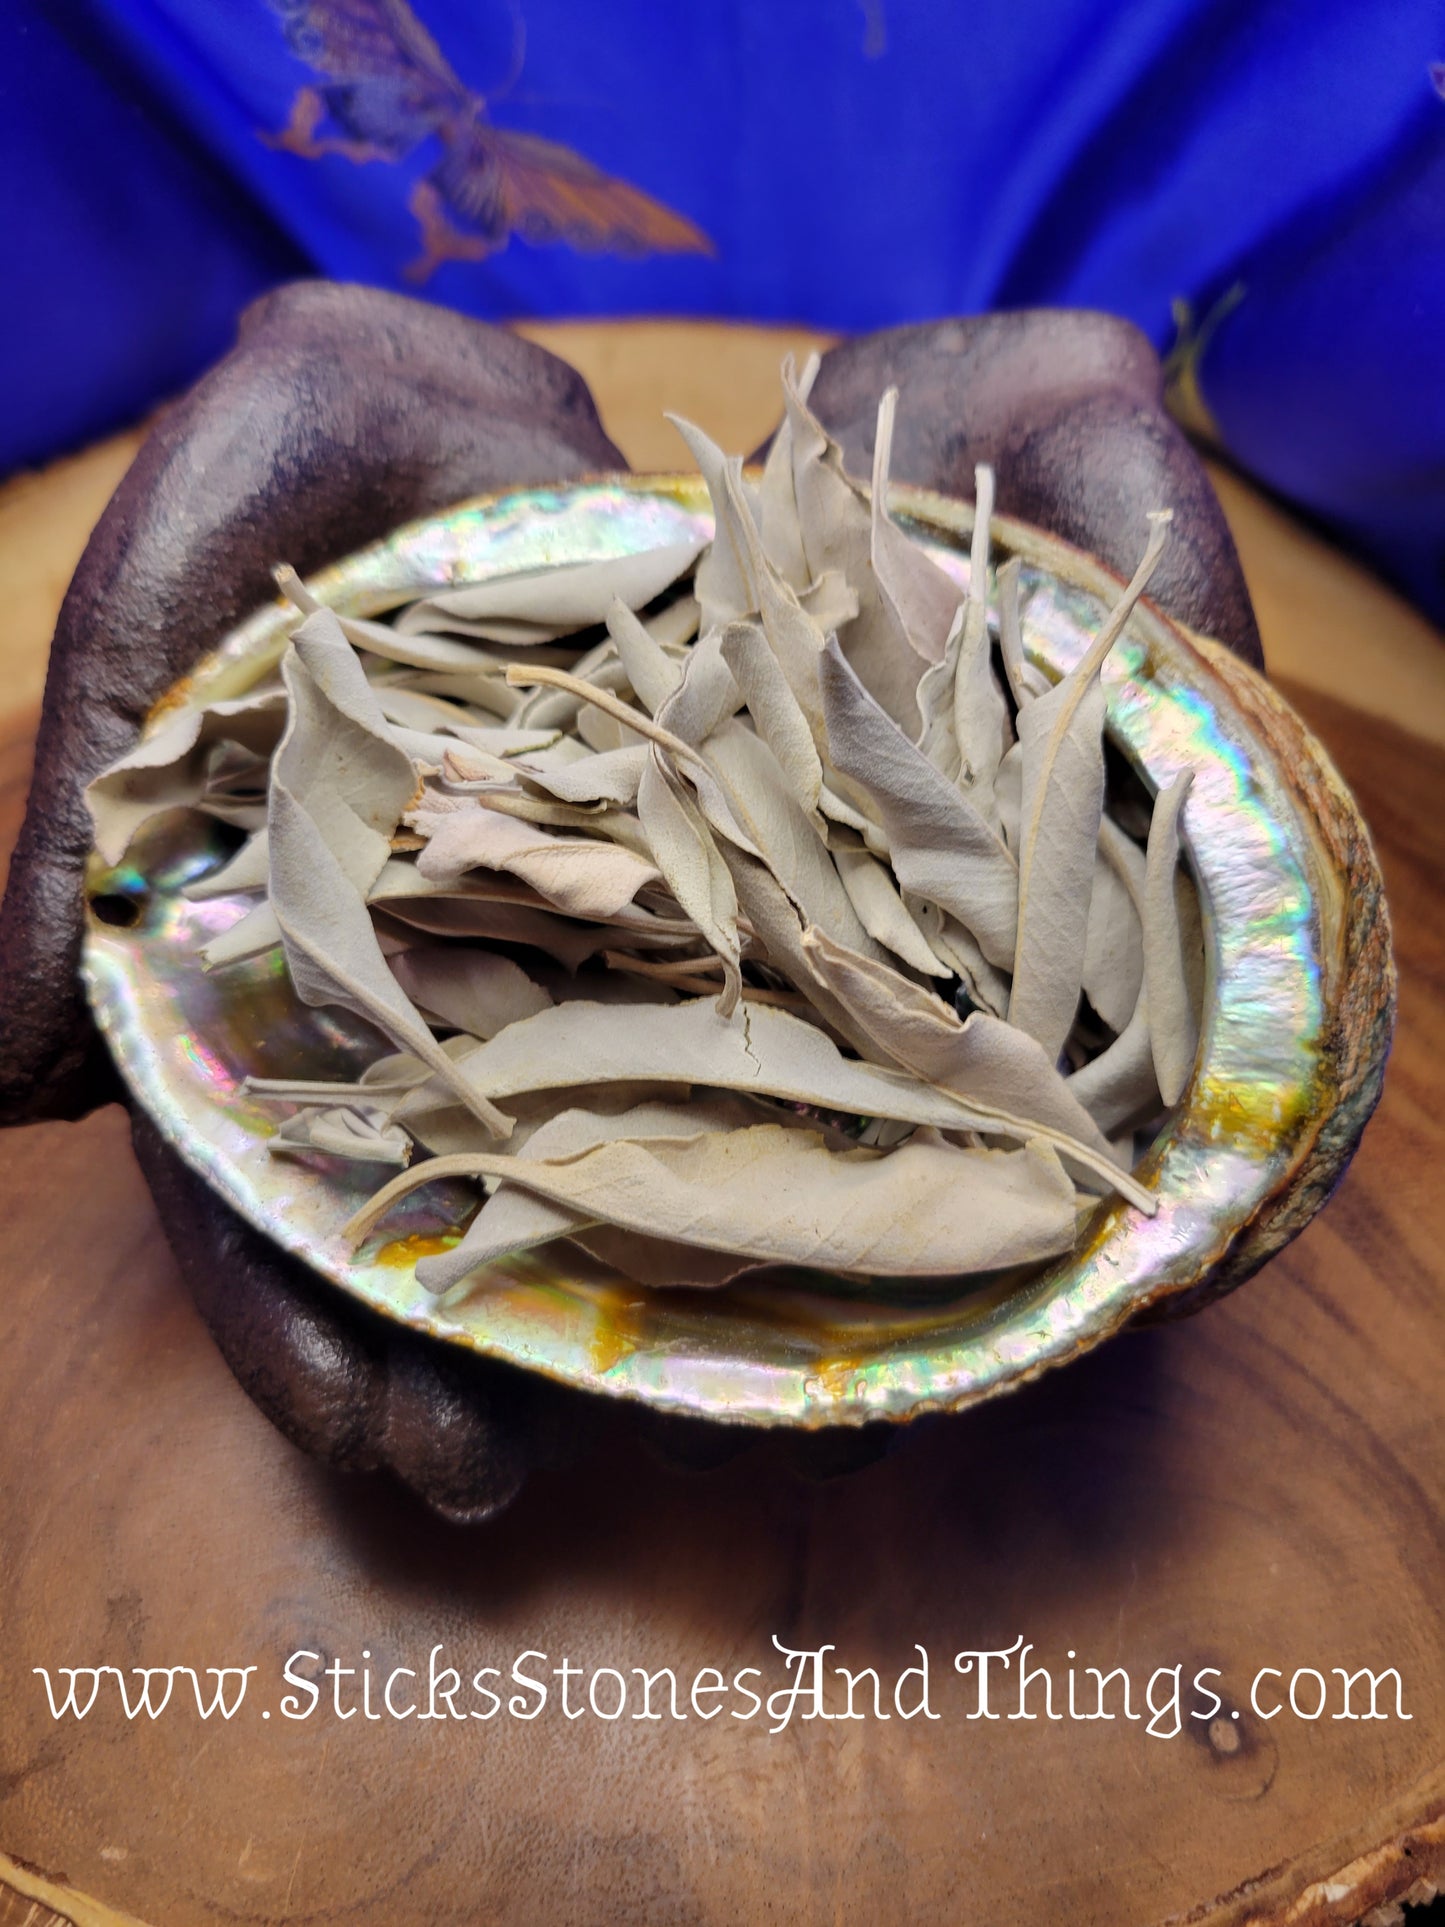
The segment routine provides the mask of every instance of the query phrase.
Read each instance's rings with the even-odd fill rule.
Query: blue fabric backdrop
[[[1369,553],[1438,617],[1445,618],[1445,110],[1430,64],[1445,57],[1441,0],[1156,0],[715,0],[708,7],[616,0],[8,0],[0,13],[0,209],[8,287],[0,309],[0,470],[35,461],[134,417],[224,349],[243,301],[280,278],[311,271],[425,293],[482,316],[706,313],[857,330],[993,306],[1061,302],[1125,313],[1175,357],[1182,389],[1246,468]]]

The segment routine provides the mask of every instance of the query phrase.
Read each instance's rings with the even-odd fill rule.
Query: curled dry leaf
[[[1104,796],[1104,697],[1099,677],[1106,658],[1153,573],[1163,549],[1167,517],[1156,518],[1143,560],[1125,593],[1079,664],[1051,690],[1023,705],[1018,715],[1022,784],[1018,871],[1018,926],[1008,1020],[1037,1038],[1051,1056],[1058,1057],[1073,1023],[1081,990],[1090,900]]]
[[[1183,951],[1183,940],[1175,893],[1175,875],[1179,852],[1179,818],[1192,783],[1192,771],[1185,770],[1157,799],[1150,826],[1146,871],[1144,914],[1144,978],[1150,1011],[1153,1060],[1160,1093],[1166,1105],[1175,1103],[1181,1095],[1193,1065],[1198,1040]]]
[[[202,709],[185,709],[153,734],[144,736],[134,749],[96,778],[85,792],[95,830],[95,847],[106,863],[117,864],[135,833],[149,818],[167,809],[193,806],[198,799],[203,779],[205,754],[214,743],[238,743],[270,755],[285,722],[286,696],[282,687],[274,686]]]
[[[578,1211],[504,1179],[499,1182],[455,1249],[420,1261],[417,1268],[417,1282],[434,1295],[441,1295],[501,1256],[530,1248],[559,1236],[573,1236],[606,1223],[606,1219]],[[610,1114],[574,1108],[562,1111],[535,1130],[517,1152],[518,1163],[573,1157],[621,1137],[640,1140],[733,1129],[748,1121],[735,1105],[650,1103]]]
[[[868,794],[887,837],[892,867],[902,889],[940,905],[973,929],[990,963],[1004,964],[1012,960],[1017,915],[1018,869],[1003,841],[969,799],[933,766],[868,692],[833,641],[822,652],[820,675],[830,764]]]
[[[1016,705],[1021,708],[1034,697],[1046,693],[1049,683],[1042,671],[1025,655],[1020,599],[1021,561],[1015,556],[1001,568],[998,574],[1000,655],[1008,683]]]
[[[392,972],[417,1007],[442,1024],[481,1039],[489,1039],[506,1028],[551,1007],[551,996],[516,963],[503,955],[471,947],[437,945],[409,949],[389,960]]]
[[[1085,1064],[1068,1079],[1070,1092],[1088,1112],[1101,1131],[1111,1135],[1156,1112],[1161,1102],[1154,1067],[1151,1030],[1146,993],[1142,990],[1127,1026],[1107,1049]]]
[[[584,1051],[589,1086],[636,1079],[706,1086],[787,1101],[858,1118],[883,1117],[944,1130],[998,1134],[1020,1142],[1043,1137],[1112,1184],[1119,1176],[1112,1153],[1070,1098],[1061,1078],[1058,1091],[1043,1095],[1048,1068],[1012,1056],[982,1032],[967,1039],[976,1096],[844,1055],[820,1029],[784,1010],[745,999],[737,1013],[725,1018],[710,998],[696,998],[661,1009],[613,1009],[607,1016],[583,1003],[557,1006],[511,1026],[457,1061],[461,1074],[490,1099],[576,1085]]]
[[[801,535],[793,479],[793,454],[791,425],[786,419],[777,430],[768,453],[758,491],[758,524],[765,552],[781,578],[800,594],[810,589],[811,580]],[[785,383],[792,384],[805,402],[821,362],[815,353],[809,356],[802,375],[798,378],[791,354],[783,359],[782,372]]]
[[[887,502],[892,445],[898,390],[891,387],[883,396],[878,412],[871,489],[871,562],[879,596],[896,630],[923,661],[937,665],[943,656],[960,601],[958,585],[894,523]],[[989,512],[983,509],[981,519],[986,532]]]
[[[1181,1093],[1194,1057],[1199,992],[1197,907],[1177,857],[1187,772],[1159,799],[1147,831],[1136,800],[1109,801],[1101,672],[1164,542],[1159,521],[1134,580],[1072,672],[1054,687],[1030,656],[1018,560],[997,569],[996,644],[990,617],[993,472],[979,468],[967,593],[890,512],[888,487],[897,394],[882,397],[870,494],[852,479],[788,364],[784,419],[757,485],[698,429],[678,424],[713,498],[715,540],[431,590],[385,619],[336,616],[288,569],[277,580],[302,617],[276,683],[164,722],[90,788],[98,847],[113,860],[150,814],[180,806],[210,811],[248,834],[230,861],[189,887],[192,897],[252,903],[203,953],[214,968],[279,944],[300,998],[360,1012],[397,1046],[356,1081],[251,1080],[247,1100],[282,1108],[274,1150],[411,1166],[360,1214],[358,1233],[415,1184],[467,1174],[490,1193],[462,1242],[417,1268],[426,1289],[445,1292],[507,1254],[562,1237],[646,1285],[713,1286],[774,1263],[876,1275],[951,1275],[1043,1260],[1070,1247],[1089,1196],[1114,1191],[1145,1212],[1154,1199],[1127,1168],[1132,1131]]]
[[[1082,986],[1092,1006],[1114,1032],[1121,1033],[1130,1021],[1142,987],[1144,960],[1141,916],[1131,885],[1100,851],[1095,857],[1082,967]]]
[[[620,662],[634,693],[650,715],[654,716],[681,684],[683,670],[677,661],[620,599],[614,599],[607,616],[609,633],[617,649]]]
[[[435,593],[410,606],[397,620],[396,628],[403,634],[433,631],[456,632],[518,647],[557,639],[604,622],[614,601],[620,599],[630,610],[645,606],[679,579],[696,561],[699,545],[688,542],[592,562],[501,576],[486,583]]]
[[[624,908],[646,884],[661,880],[658,866],[613,843],[554,834],[542,826],[468,798],[472,806],[440,809],[423,807],[408,812],[405,820],[427,839],[416,861],[420,875],[433,883],[450,885],[475,868],[498,870],[517,876],[554,908],[582,918],[608,918]]]
[[[978,1011],[963,1021],[933,995],[888,968],[852,954],[815,929],[804,933],[803,948],[819,982],[853,1015],[867,1035],[872,1050],[941,1090],[964,1100],[979,1113],[1003,1119],[1028,1119],[1037,1135],[1051,1137],[1087,1168],[1103,1175],[1143,1211],[1154,1209],[1150,1195],[1118,1170],[1114,1152],[1064,1079],[1034,1040],[1012,1026]]]
[[[756,609],[756,591],[743,549],[739,543],[737,526],[719,514],[716,535],[699,562],[694,587],[700,606],[701,632],[710,634],[731,621],[745,617]],[[666,417],[677,428],[709,489],[715,509],[727,498],[729,478],[740,497],[742,489],[741,463],[730,461],[702,430],[674,415]]]
[[[317,1152],[361,1162],[405,1167],[411,1158],[412,1142],[406,1131],[390,1122],[385,1112],[372,1106],[353,1105],[307,1109],[284,1121],[267,1146],[272,1155]]]
[[[737,723],[729,723],[707,741],[708,761],[719,780],[728,815],[743,826],[743,837],[730,836],[735,846],[759,858],[784,887],[805,922],[815,922],[839,939],[873,954],[878,954],[812,818],[791,789],[765,737]],[[700,789],[700,799],[707,808],[707,791]]]
[[[854,848],[835,847],[831,855],[856,913],[869,936],[904,963],[927,976],[949,976],[956,968],[931,946],[921,926],[908,909],[889,868],[865,848]]]
[[[432,1160],[384,1186],[346,1228],[358,1240],[397,1199],[436,1177],[505,1178],[551,1202],[624,1228],[757,1259],[887,1276],[942,1277],[1040,1260],[1070,1249],[1076,1232],[1074,1190],[1053,1151],[1036,1142],[1014,1153],[956,1147],[925,1131],[888,1152],[829,1150],[816,1133],[762,1124],[713,1134],[697,1130],[674,1138],[614,1140],[565,1160],[526,1160],[482,1152]]]

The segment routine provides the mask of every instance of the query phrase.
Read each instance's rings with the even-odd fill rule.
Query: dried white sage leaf
[[[1153,1114],[1160,1106],[1153,1056],[1146,989],[1141,993],[1127,1026],[1107,1049],[1085,1064],[1066,1080],[1071,1093],[1088,1111],[1100,1130],[1112,1136],[1127,1124]]]
[[[696,596],[685,592],[646,618],[645,625],[653,639],[666,649],[679,652],[698,635],[701,624],[701,608]]]
[[[1179,819],[1192,783],[1193,772],[1186,769],[1156,798],[1147,850],[1144,916],[1144,974],[1150,1019],[1153,1060],[1161,1097],[1168,1106],[1178,1102],[1192,1072],[1198,1040],[1193,1006],[1187,979],[1175,892],[1175,874],[1179,853]]]
[[[444,1024],[478,1039],[490,1039],[504,1029],[553,1006],[549,994],[516,963],[500,954],[457,945],[430,945],[413,948],[390,959],[391,971],[416,1006]]]
[[[642,776],[638,796],[638,815],[659,869],[676,900],[723,963],[725,975],[718,1008],[726,1015],[735,1007],[741,988],[737,899],[730,871],[699,808],[654,750]]]
[[[425,804],[409,812],[406,819],[428,839],[416,865],[421,876],[435,883],[450,884],[477,867],[506,872],[526,882],[552,906],[572,916],[606,919],[631,902],[644,885],[661,879],[658,867],[615,843],[563,836],[467,798],[469,806],[442,810]]]
[[[1014,556],[1001,568],[998,575],[998,587],[1000,614],[1000,650],[1008,682],[1016,704],[1021,709],[1030,700],[1045,693],[1050,685],[1042,671],[1026,657],[1024,650],[1020,604],[1020,559]]]
[[[615,597],[634,610],[645,606],[678,580],[693,565],[702,544],[685,541],[634,554],[495,577],[486,582],[434,593],[402,612],[395,625],[403,635],[440,630],[468,634],[515,646],[553,640],[603,622]]]
[[[602,802],[629,808],[635,805],[640,779],[649,754],[647,744],[588,755],[562,768],[540,768],[528,758],[518,758],[514,773],[517,779],[563,802],[582,804]]]
[[[793,468],[793,488],[802,546],[810,580],[816,581],[831,571],[842,575],[861,595],[866,580],[871,578],[872,516],[868,499],[844,470],[840,451],[807,405],[806,397],[785,371],[783,383],[786,425]]]
[[[347,1228],[353,1238],[363,1234],[395,1200],[434,1175],[505,1177],[554,1202],[637,1231],[767,1260],[894,1276],[942,1276],[1042,1259],[1068,1249],[1075,1238],[1074,1190],[1053,1152],[1038,1143],[1014,1152],[963,1149],[925,1135],[882,1155],[868,1150],[832,1153],[815,1134],[771,1124],[747,1129],[674,1138],[617,1140],[563,1161],[509,1159],[487,1153],[439,1160],[408,1172],[378,1193]]]
[[[822,786],[822,769],[812,731],[762,627],[754,623],[730,623],[721,633],[719,649],[747,706],[758,733],[773,752],[781,776],[805,811],[816,810]]]
[[[1058,1057],[1073,1023],[1080,993],[1096,849],[1102,815],[1105,776],[1103,746],[1105,701],[1099,677],[1105,660],[1153,574],[1166,540],[1168,516],[1153,517],[1149,543],[1135,576],[1078,665],[1049,692],[1025,704],[1017,715],[1022,764],[1022,807],[1018,867],[1018,929],[1008,1021],[1037,1038],[1049,1055]]]
[[[781,577],[800,595],[811,586],[811,578],[803,546],[793,482],[793,457],[791,423],[785,418],[774,436],[764,466],[758,494],[759,528],[765,552]],[[782,366],[783,381],[794,385],[805,400],[821,361],[815,353],[809,357],[801,378],[797,378],[792,355],[785,357]]]
[[[704,747],[707,762],[721,783],[727,807],[741,821],[745,842],[732,835],[733,844],[760,855],[806,920],[818,924],[838,940],[875,955],[875,949],[814,823],[790,786],[769,743],[740,722],[732,722],[713,735]],[[716,821],[701,790],[700,799],[710,820]]]
[[[888,968],[853,955],[812,929],[804,937],[805,952],[820,981],[846,1007],[867,1034],[875,1050],[918,1077],[977,1109],[1007,1120],[1025,1120],[1073,1160],[1120,1190],[1129,1200],[1151,1214],[1156,1206],[1148,1193],[1118,1168],[1107,1140],[1036,1042],[1010,1025],[978,1011],[963,1022],[934,996]]]
[[[902,889],[941,905],[972,929],[990,963],[1005,966],[1013,962],[1018,874],[1013,856],[973,803],[942,776],[868,693],[834,641],[827,644],[821,659],[821,683],[830,764],[870,794],[885,830],[893,869]]]
[[[680,685],[682,678],[681,666],[620,599],[614,599],[607,616],[608,629],[633,692],[646,710],[654,717]]]
[[[924,550],[899,529],[889,513],[887,498],[898,389],[888,388],[878,410],[871,492],[871,561],[881,599],[890,611],[895,628],[920,658],[929,663],[939,663],[962,597],[957,583],[930,559]]]
[[[729,1252],[711,1250],[598,1223],[572,1232],[573,1241],[591,1256],[649,1289],[718,1289],[747,1274],[765,1269],[763,1261]]]
[[[714,508],[716,534],[697,567],[694,586],[701,610],[701,627],[703,634],[755,612],[755,592],[738,539],[738,530],[727,520],[723,506],[730,467],[729,459],[698,427],[670,413],[666,417],[683,438],[708,489]],[[737,496],[742,502],[741,465],[734,461]]]
[[[502,1180],[472,1222],[461,1242],[452,1250],[418,1262],[416,1280],[429,1294],[442,1295],[486,1265],[561,1236],[572,1236],[604,1222]],[[515,1152],[519,1162],[571,1157],[623,1136],[634,1140],[730,1129],[741,1121],[736,1110],[720,1105],[684,1105],[653,1103],[610,1114],[586,1109],[566,1109],[540,1126]]]
[[[862,926],[876,942],[913,969],[927,975],[949,975],[956,966],[941,959],[903,901],[888,867],[865,849],[834,848],[831,855]]]
[[[168,809],[194,806],[200,799],[205,752],[216,742],[233,741],[268,756],[278,739],[285,719],[285,694],[280,687],[271,687],[240,697],[179,713],[91,782],[85,797],[95,828],[95,847],[106,863],[118,864],[136,831],[151,817]]]
[[[1115,1033],[1122,1033],[1130,1021],[1142,987],[1144,962],[1142,921],[1133,892],[1119,872],[1101,851],[1095,858],[1092,892],[1089,903],[1082,975],[1083,988],[1094,1008]]]
[[[269,875],[269,832],[263,827],[252,834],[236,853],[219,868],[184,888],[183,895],[190,901],[203,901],[266,888]]]
[[[952,1131],[983,1130],[1023,1141],[1051,1133],[1045,1121],[931,1086],[900,1071],[849,1059],[816,1026],[774,1006],[754,1003],[746,994],[738,1013],[723,1017],[710,997],[698,997],[662,1008],[612,1009],[605,1023],[586,1003],[559,1005],[509,1027],[458,1060],[461,1070],[489,1099],[508,1100],[534,1091],[571,1087],[584,1060],[591,1087],[637,1079],[714,1087],[862,1117],[880,1117]],[[1072,1133],[1053,1132],[1073,1150]],[[1105,1160],[1110,1183],[1117,1174],[1111,1160]],[[1068,1115],[1075,1115],[1066,1095],[1060,1102]]]
[[[987,961],[976,940],[964,925],[934,904],[906,895],[905,904],[923,932],[933,952],[952,973],[960,978],[962,992],[971,1007],[1001,1017],[1007,1012],[1010,979]]]
[[[385,1112],[371,1106],[353,1104],[308,1109],[284,1121],[266,1145],[271,1154],[294,1154],[317,1152],[361,1162],[406,1167],[411,1153],[411,1141],[406,1132],[389,1121]]]
[[[1102,736],[1105,711],[1104,693],[1096,676],[1079,687],[1066,680],[1018,712],[1022,787],[1017,941],[1008,1014],[1010,1023],[1036,1037],[1051,1058],[1059,1057],[1078,1008],[1105,777]]]

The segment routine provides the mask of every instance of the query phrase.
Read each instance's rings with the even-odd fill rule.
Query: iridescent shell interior
[[[1142,606],[1104,669],[1111,736],[1153,789],[1194,768],[1186,844],[1204,910],[1209,985],[1196,1072],[1182,1102],[1138,1169],[1161,1199],[1152,1220],[1122,1202],[1100,1204],[1076,1253],[1035,1273],[921,1288],[780,1272],[718,1292],[647,1291],[561,1244],[515,1257],[438,1303],[415,1284],[415,1260],[455,1242],[478,1201],[469,1184],[435,1184],[413,1195],[353,1258],[337,1234],[374,1182],[340,1160],[273,1158],[266,1149],[276,1116],[238,1094],[244,1075],[350,1075],[387,1047],[357,1019],[301,1006],[278,953],[206,975],[197,951],[246,908],[242,899],[188,903],[182,886],[222,858],[214,828],[194,814],[157,819],[113,871],[93,860],[84,971],[93,1007],[127,1082],[174,1146],[237,1211],[336,1285],[399,1322],[584,1388],[727,1421],[808,1426],[902,1418],[974,1402],[1089,1348],[1162,1299],[1207,1295],[1212,1277],[1248,1275],[1240,1254],[1296,1183],[1340,1095],[1328,986],[1343,915],[1339,874],[1322,851],[1369,844],[1325,758],[1290,717],[1301,751],[1286,759],[1268,720],[1282,707],[1255,676]],[[349,614],[376,614],[421,587],[632,551],[711,531],[706,496],[696,478],[628,477],[485,498],[410,525],[313,579],[316,594]],[[995,543],[1023,557],[1026,647],[1054,675],[1070,668],[1101,621],[1113,578],[1067,546],[999,518]],[[276,663],[292,613],[280,601],[256,613],[161,703],[156,714],[242,692]],[[972,511],[966,505],[900,488],[894,507],[964,582]],[[1315,818],[1321,785],[1298,780],[1300,756],[1325,773],[1330,835]]]

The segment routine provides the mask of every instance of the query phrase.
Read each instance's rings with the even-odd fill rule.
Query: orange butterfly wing
[[[455,213],[501,240],[511,232],[534,244],[559,242],[581,251],[714,253],[709,237],[686,217],[628,183],[608,175],[568,147],[533,136],[476,122],[470,130],[465,161],[459,166],[455,158],[432,176]]]

